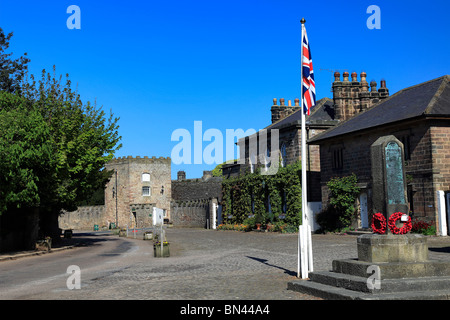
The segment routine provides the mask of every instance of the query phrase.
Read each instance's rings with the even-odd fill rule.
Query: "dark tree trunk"
[[[59,219],[60,210],[46,210],[41,212],[40,218],[39,235],[40,238],[51,237],[52,239],[52,243],[58,243],[61,239],[61,230],[59,227],[58,217]]]

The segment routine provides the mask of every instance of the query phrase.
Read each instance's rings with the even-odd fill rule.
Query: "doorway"
[[[361,226],[364,230],[364,228],[369,228],[368,213],[368,197],[366,192],[364,192],[360,194],[359,198],[360,208],[360,212]]]

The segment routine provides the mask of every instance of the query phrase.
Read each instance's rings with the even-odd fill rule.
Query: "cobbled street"
[[[146,299],[157,300],[319,300],[314,297],[287,290],[287,282],[296,278],[297,266],[297,234],[221,231],[201,229],[187,229],[169,228],[166,233],[170,246],[170,258],[154,258],[152,241],[144,241],[141,234],[137,234],[136,238],[121,238],[117,236],[93,232],[88,235],[95,235],[105,243],[115,243],[116,247],[101,251],[101,245],[93,246],[87,245],[67,251],[20,259],[12,262],[0,262],[0,270],[5,281],[9,274],[4,269],[31,263],[42,266],[62,264],[61,270],[65,270],[69,264],[76,264],[80,260],[81,276],[81,289],[68,290],[66,286],[67,274],[47,275],[47,280],[33,281],[34,291],[27,290],[27,282],[20,285],[29,295],[24,295],[15,289],[5,289],[0,298],[51,299],[89,300],[93,299],[134,300]],[[312,235],[315,270],[329,270],[333,259],[357,258],[356,235]],[[450,259],[449,249],[450,243],[448,238],[429,237],[430,259]],[[82,256],[89,252],[93,255],[88,258],[90,262],[89,267],[83,267]],[[49,285],[47,289],[39,289],[39,285],[45,283]]]
[[[168,229],[167,236],[170,243],[170,258],[153,258],[151,242],[135,240],[149,252],[134,256],[135,262],[126,269],[95,280],[95,285],[86,284],[83,294],[84,298],[120,299],[185,299],[189,300],[208,299],[236,299],[261,300],[313,299],[317,298],[287,290],[287,282],[296,278],[297,266],[297,234],[290,234],[204,230],[198,229]],[[315,260],[315,267],[319,269],[328,269],[333,259],[356,256],[356,236],[313,236]]]

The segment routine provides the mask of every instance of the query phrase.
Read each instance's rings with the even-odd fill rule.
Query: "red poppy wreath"
[[[390,230],[393,234],[405,234],[412,230],[411,216],[407,216],[407,221],[405,221],[402,227],[398,228],[396,225],[396,221],[400,219],[404,214],[401,212],[396,212],[389,217],[388,225]]]
[[[386,231],[386,219],[383,214],[379,213],[375,213],[372,218],[372,223],[371,225],[373,232],[381,234],[384,234]]]

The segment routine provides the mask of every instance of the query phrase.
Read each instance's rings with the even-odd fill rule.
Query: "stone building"
[[[437,200],[436,191],[441,190],[448,193],[450,188],[450,77],[448,75],[404,89],[385,99],[379,95],[380,102],[362,112],[357,113],[351,117],[345,112],[341,114],[347,121],[342,122],[323,133],[309,139],[308,143],[312,146],[320,146],[320,160],[322,203],[324,207],[328,202],[328,190],[326,184],[332,177],[338,177],[347,176],[355,173],[358,178],[361,194],[359,200],[362,211],[360,215],[361,227],[368,227],[373,213],[371,210],[372,186],[370,146],[381,136],[393,135],[403,143],[404,147],[405,168],[408,182],[408,188],[407,192],[410,210],[413,218],[437,223]],[[360,108],[365,109],[363,98],[351,97],[346,97],[342,105],[353,106],[352,112]],[[350,92],[349,85],[345,89]],[[334,83],[333,88],[338,89]],[[365,97],[365,94],[358,97]]]
[[[109,227],[114,226],[134,228],[148,227],[152,225],[152,215],[153,207],[164,209],[164,219],[170,219],[170,203],[172,195],[171,174],[171,159],[162,157],[134,157],[117,157],[105,165],[105,169],[112,171],[112,175],[105,188],[105,206],[89,206],[79,207],[77,211],[71,212],[64,212],[59,219],[60,229],[92,229],[94,225]]]
[[[238,144],[240,148],[240,163],[223,165],[223,173],[225,177],[236,176],[247,171],[254,172],[257,167],[262,167],[264,171],[268,163],[262,163],[257,155],[261,154],[267,154],[266,158],[279,159],[282,166],[291,164],[301,160],[301,115],[299,98],[295,99],[293,106],[290,99],[285,105],[285,99],[281,97],[279,106],[275,98],[271,107],[271,119],[272,123],[252,136],[248,136],[239,140]],[[351,75],[351,81],[349,72],[344,72],[342,81],[340,72],[334,74],[335,79],[332,85],[333,99],[324,98],[316,102],[316,106],[311,110],[311,115],[306,117],[306,136],[308,140],[332,128],[341,122],[345,121],[385,99],[389,96],[389,91],[386,87],[386,81],[382,80],[380,87],[377,91],[375,81],[370,82],[370,92],[366,72],[361,72],[359,82],[355,71]],[[307,148],[308,202],[321,202],[322,195],[320,189],[321,178],[320,171],[320,146],[311,144]],[[279,150],[271,150],[271,133],[272,129],[278,129],[279,137]],[[259,141],[262,137],[267,140],[267,150],[259,150]],[[251,154],[250,144],[252,137],[257,143],[256,154]]]
[[[122,226],[137,227],[150,226],[152,221],[151,215],[154,206],[164,210],[164,218],[170,219],[171,183],[171,158],[157,157],[138,157],[134,158],[129,156],[116,158],[107,163],[105,170],[112,170],[113,174],[105,189],[105,217],[109,223],[113,222],[117,225]]]

